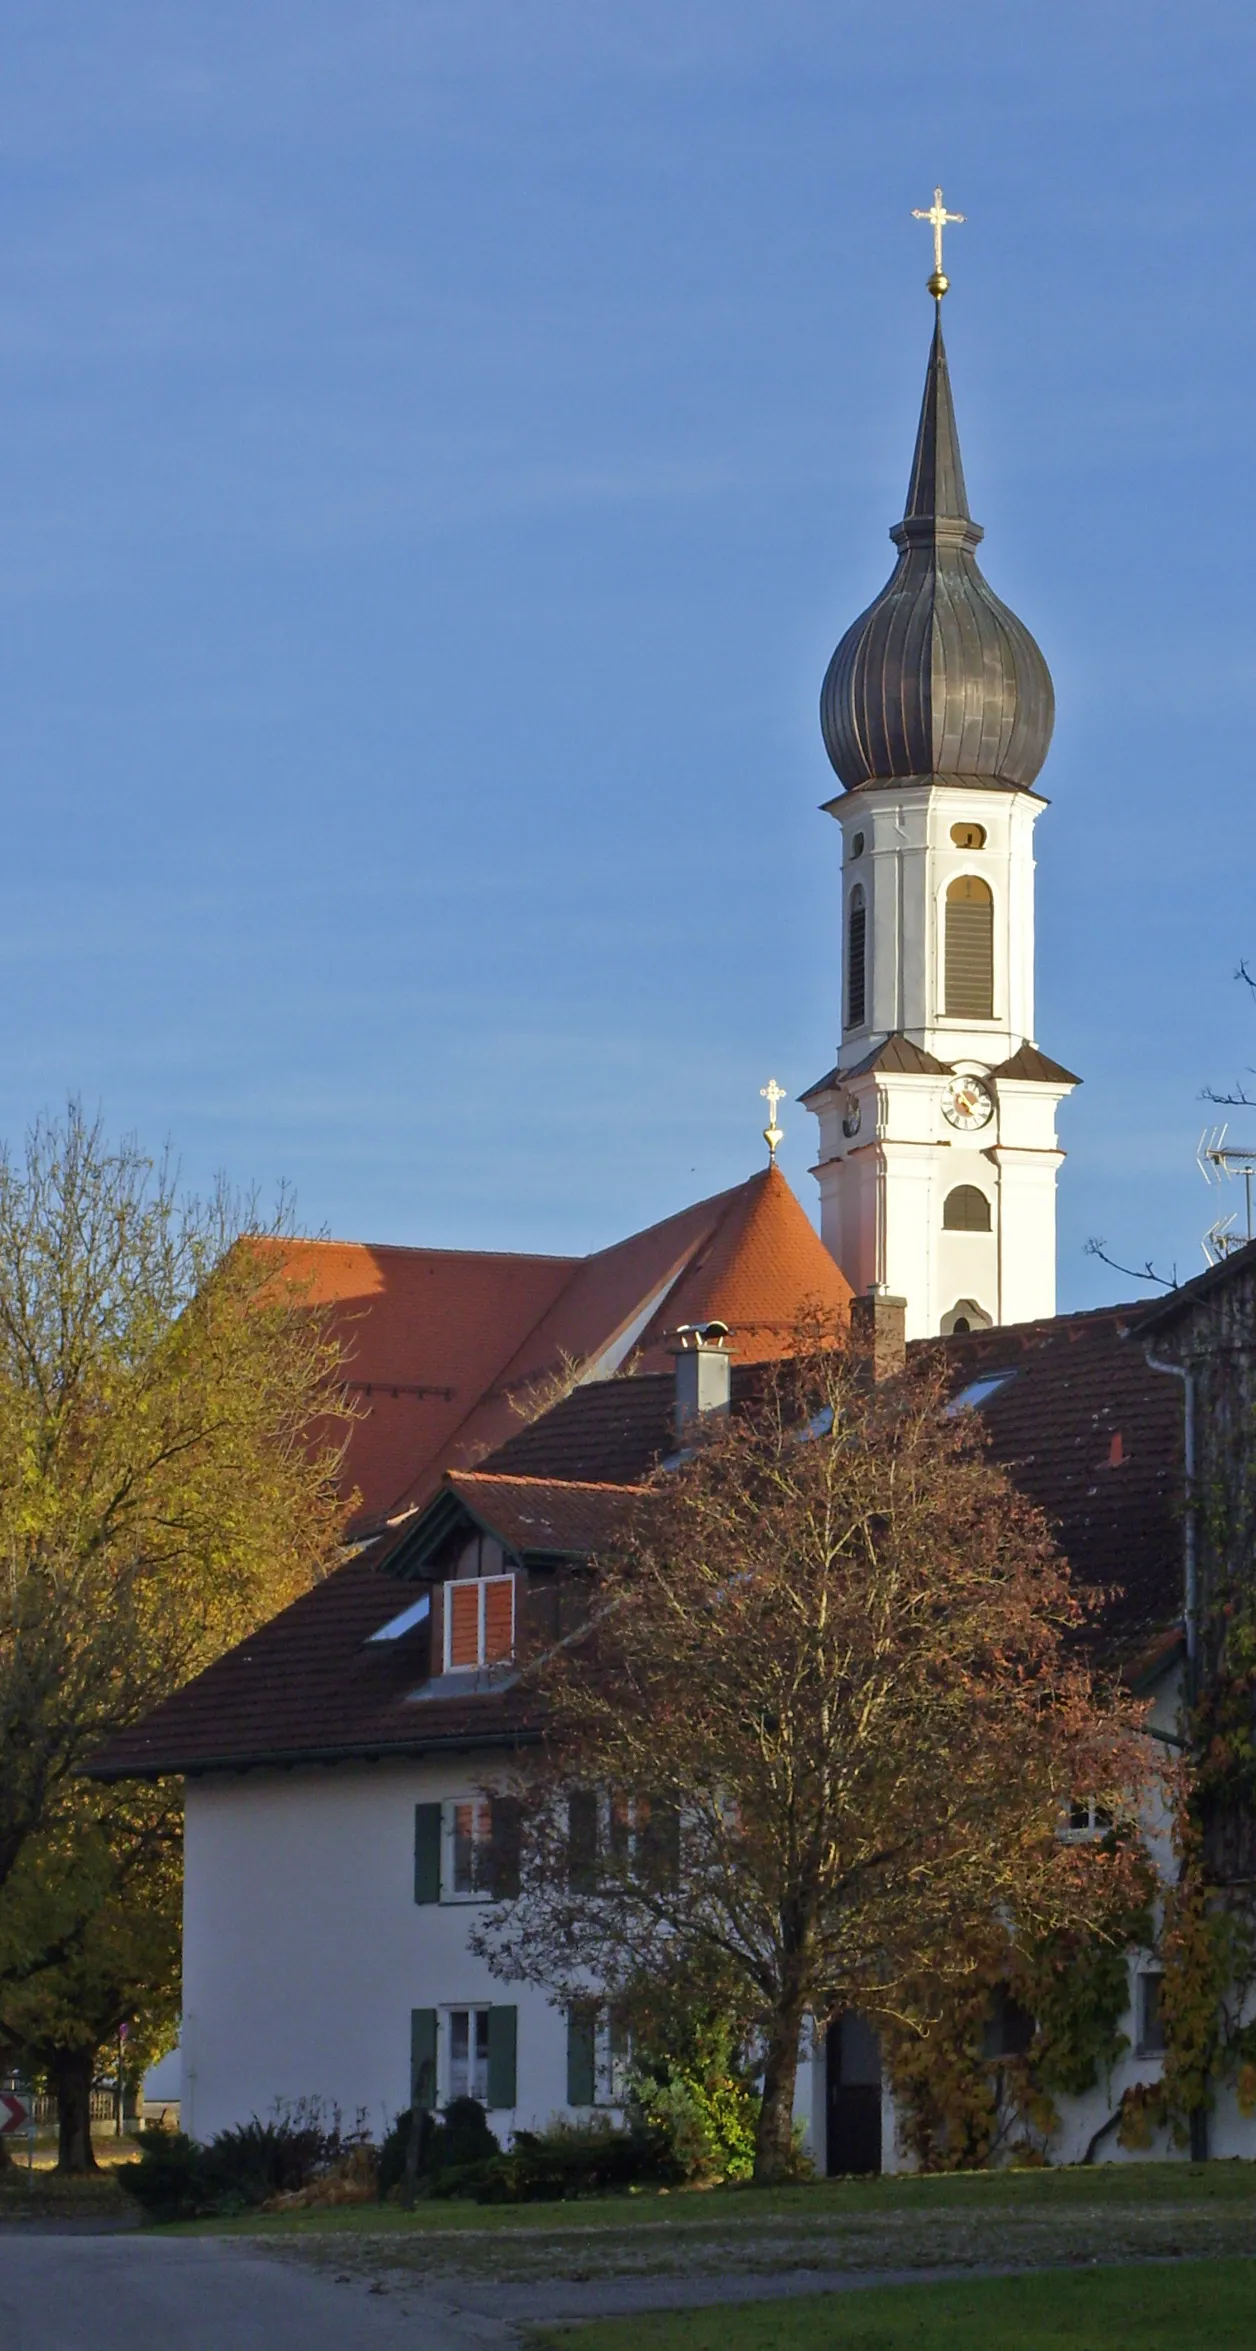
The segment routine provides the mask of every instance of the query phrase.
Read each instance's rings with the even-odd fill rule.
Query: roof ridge
[[[759,1169],[737,1183],[657,1219],[652,1223],[575,1261],[576,1265],[586,1265],[626,1247],[633,1242],[644,1240],[668,1225],[699,1214],[702,1210],[712,1210],[723,1205],[724,1212],[734,1198],[761,1181],[771,1170]]]
[[[573,1268],[587,1262],[584,1258],[563,1253],[503,1249],[496,1250],[450,1245],[419,1243],[397,1243],[321,1235],[297,1235],[285,1240],[266,1233],[244,1237],[274,1244],[280,1247],[350,1250],[413,1257],[432,1256],[542,1265],[557,1265]]]
[[[1144,1316],[1150,1311],[1149,1302],[1142,1300],[1122,1301],[1009,1323],[997,1324],[964,1333],[928,1334],[908,1342],[909,1351],[932,1346],[953,1346],[957,1354],[976,1341],[996,1345],[1003,1336],[1013,1340],[1035,1331],[1048,1331],[1068,1325],[1109,1317],[1114,1318]],[[1163,1301],[1153,1301],[1150,1305],[1158,1305]]]
[[[499,1485],[521,1485],[551,1488],[558,1486],[572,1490],[621,1493],[647,1490],[643,1485],[618,1481],[569,1478],[558,1474],[543,1476],[505,1471],[471,1470],[451,1470],[446,1473],[448,1481],[455,1483],[474,1481]]]

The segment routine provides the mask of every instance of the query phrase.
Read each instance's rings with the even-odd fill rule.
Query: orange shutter
[[[479,1610],[480,1582],[476,1580],[453,1583],[446,1588],[450,1608],[449,1663],[451,1668],[474,1666],[479,1664]]]
[[[512,1576],[485,1581],[484,1662],[489,1664],[509,1659],[513,1653],[514,1613],[514,1580]]]

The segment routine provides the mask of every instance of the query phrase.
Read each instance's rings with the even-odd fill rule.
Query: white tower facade
[[[826,676],[821,708],[826,748],[845,789],[826,806],[842,827],[843,1005],[837,1065],[802,1097],[819,1121],[823,1238],[857,1292],[874,1288],[906,1299],[908,1337],[1048,1316],[1055,1312],[1056,1107],[1078,1080],[1037,1048],[1034,1024],[1034,827],[1046,803],[1032,787],[1049,745],[1054,703],[1046,664],[1028,631],[991,593],[974,560],[981,534],[968,513],[941,331],[940,299],[905,518],[892,534],[901,552],[887,589],[843,637]]]

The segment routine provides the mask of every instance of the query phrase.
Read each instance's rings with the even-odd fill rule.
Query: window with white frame
[[[1095,1799],[1075,1799],[1069,1807],[1065,1818],[1062,1832],[1067,1838],[1078,1841],[1105,1835],[1114,1827],[1114,1819],[1111,1809]]]
[[[487,2006],[450,2008],[445,2013],[445,2078],[442,2088],[442,2102],[447,2103],[457,2097],[472,2097],[487,2106],[489,2090],[489,2010]]]
[[[632,1875],[672,1883],[678,1873],[680,1821],[676,1806],[664,1799],[612,1791],[606,1803],[606,1847],[613,1865],[630,1870]]]
[[[442,1808],[443,1865],[441,1875],[442,1894],[445,1899],[474,1899],[492,1891],[495,1852],[493,1836],[493,1805],[487,1797],[445,1802]]]
[[[621,2106],[627,2098],[633,2055],[633,2040],[626,2013],[618,2005],[580,1999],[568,2011],[567,2101],[572,2107]]]
[[[511,1574],[461,1579],[444,1585],[444,1672],[485,1667],[509,1661],[514,1651],[514,1617],[515,1577]]]
[[[619,2007],[613,2005],[600,2016],[596,2039],[597,2063],[597,2098],[599,2103],[622,2105],[627,2097],[633,2050],[632,2034],[625,2014]]]

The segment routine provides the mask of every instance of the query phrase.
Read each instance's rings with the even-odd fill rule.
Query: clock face
[[[983,1127],[993,1115],[993,1100],[988,1088],[979,1077],[961,1074],[953,1078],[944,1095],[942,1105],[944,1118],[955,1128],[970,1131]]]
[[[861,1105],[857,1096],[852,1093],[846,1096],[843,1108],[842,1121],[843,1133],[847,1139],[853,1139],[860,1130],[862,1115]]]

